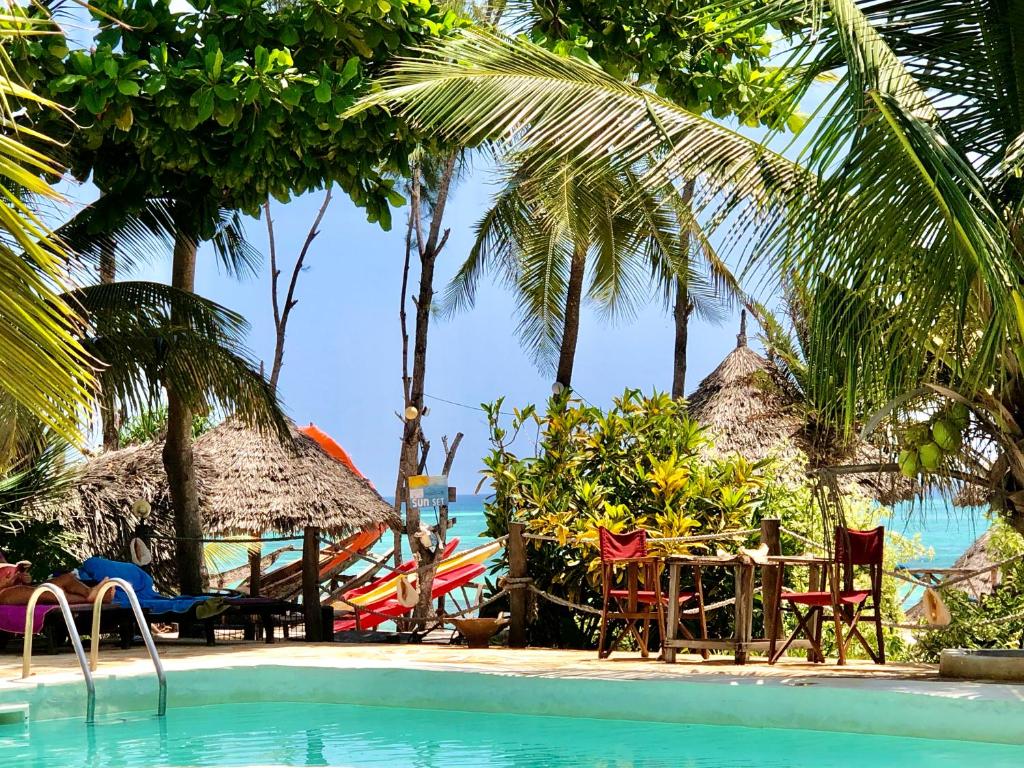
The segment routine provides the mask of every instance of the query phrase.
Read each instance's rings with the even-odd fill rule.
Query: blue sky
[[[289,414],[299,425],[313,421],[346,446],[363,472],[386,494],[393,491],[401,425],[394,413],[402,408],[398,307],[403,251],[403,224],[407,208],[396,212],[394,230],[385,233],[342,195],[337,192],[300,276],[297,307],[292,312],[279,391]],[[426,392],[434,397],[474,406],[506,395],[508,406],[544,401],[550,393],[551,377],[540,373],[515,338],[514,300],[501,287],[485,281],[474,309],[451,320],[432,319]],[[667,390],[671,385],[673,328],[659,298],[652,294],[650,301],[630,323],[610,324],[589,307],[583,313],[574,378],[575,389],[593,404],[604,406],[626,387]],[[202,250],[197,271],[196,292],[243,314],[251,324],[247,345],[270,366],[274,342],[268,262],[257,276],[241,283],[220,273],[211,252]],[[441,435],[466,434],[451,476],[461,494],[471,493],[479,481],[480,459],[488,450],[486,425],[482,412],[429,398],[424,428],[434,445],[430,469],[439,469]],[[439,261],[436,289],[442,289],[466,255],[472,241],[473,226],[485,210],[497,183],[486,169],[478,169],[456,189],[445,218],[452,235]],[[735,344],[737,317],[716,328],[695,320],[691,326],[688,389],[692,389]],[[316,193],[273,208],[279,255],[288,270],[318,209],[323,193]],[[264,254],[268,253],[265,222],[253,219],[246,222],[250,239]],[[139,278],[169,281],[169,257],[138,274]]]

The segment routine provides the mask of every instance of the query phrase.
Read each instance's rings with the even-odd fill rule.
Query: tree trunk
[[[438,509],[438,528],[437,533],[439,541],[437,548],[433,552],[424,551],[420,565],[428,565],[433,566],[420,572],[418,581],[419,595],[414,615],[418,617],[426,617],[431,615],[433,583],[436,572],[435,566],[439,563],[445,547],[449,522],[449,506],[445,504]],[[450,446],[444,437],[445,456],[442,472],[446,476],[450,473],[456,453],[463,438],[463,434],[459,432]],[[425,630],[424,625],[416,629]]]
[[[421,440],[420,432],[423,409],[427,346],[430,312],[433,295],[433,279],[436,256],[428,245],[421,259],[421,269],[418,293],[415,302],[415,315],[413,341],[413,364],[409,392],[409,403],[418,410],[417,418],[405,421],[403,437],[402,466],[402,494],[407,493],[407,478],[418,473],[418,451]],[[419,531],[421,523],[420,510],[412,508],[406,503],[406,532],[413,556],[421,566],[434,561],[430,550],[420,545],[415,535]],[[419,572],[418,583],[421,595],[413,614],[417,618],[425,618],[430,615],[431,603],[429,597],[433,579],[425,578],[426,572]],[[424,630],[426,624],[418,623],[413,629]]]
[[[100,397],[100,415],[102,427],[102,433],[103,447],[105,451],[117,450],[119,446],[120,415],[114,393],[103,391]],[[104,240],[101,246],[99,266],[99,279],[101,284],[113,284],[116,280],[116,259],[115,244],[111,241]]]
[[[556,382],[569,389],[571,385],[579,328],[579,321],[587,250],[585,246],[577,245],[573,253],[567,290],[563,332],[556,378]]]
[[[681,399],[685,397],[685,383],[687,367],[688,327],[689,319],[693,309],[686,281],[676,277],[676,295],[673,310],[673,316],[675,329],[672,398]]]
[[[167,433],[162,455],[174,512],[175,535],[178,539],[175,549],[180,590],[184,594],[200,594],[203,590],[203,546],[200,540],[203,534],[195,473],[192,440],[192,414],[186,404],[172,388],[168,387],[168,410]],[[196,243],[191,237],[179,232],[175,239],[172,272],[172,286],[190,292],[194,290]]]
[[[453,152],[446,160],[440,176],[428,232],[423,231],[421,185],[422,178],[417,167],[413,169],[412,190],[406,244],[406,261],[403,279],[400,316],[403,338],[403,386],[405,394],[405,408],[416,408],[416,417],[405,419],[396,485],[396,508],[407,494],[407,477],[419,473],[422,461],[418,455],[422,440],[421,421],[424,409],[424,394],[429,324],[433,295],[433,283],[436,260],[448,240],[448,229],[442,233],[441,225],[459,152]],[[414,301],[415,309],[411,376],[408,367],[408,338],[406,326],[405,301],[413,234],[420,263],[419,287]],[[429,550],[420,545],[414,537],[420,526],[419,510],[412,510],[406,503],[406,531],[412,553],[419,562],[425,564],[431,561],[432,556]],[[424,618],[428,611],[417,609],[414,615],[418,618]],[[421,577],[420,588],[429,590],[431,585]],[[400,539],[396,536],[396,554],[399,550]]]
[[[673,312],[675,330],[672,395],[676,399],[685,398],[685,384],[687,365],[688,323],[693,310],[693,304],[689,293],[687,276],[683,275],[675,277],[676,287],[676,294]],[[689,227],[683,226],[680,232],[680,252],[687,267],[689,263],[691,233]],[[695,190],[695,181],[690,180],[685,184],[681,197],[681,202],[686,208],[690,207]]]

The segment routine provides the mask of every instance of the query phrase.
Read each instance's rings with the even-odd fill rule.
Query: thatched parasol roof
[[[993,549],[991,538],[992,534],[991,528],[977,538],[954,563],[950,570],[966,573],[979,571],[978,575],[948,587],[968,594],[976,600],[991,594],[1001,581],[1001,572],[995,567],[999,561]],[[923,604],[919,601],[906,611],[907,618],[916,621],[924,616]],[[954,578],[963,574],[949,573],[948,578]]]
[[[807,459],[807,469],[846,464],[874,464],[891,459],[869,444],[860,442],[844,445],[822,439],[809,424],[807,414],[800,397],[767,359],[753,351],[747,344],[744,312],[736,346],[700,384],[688,399],[688,410],[692,417],[709,428],[714,436],[716,450],[721,453],[737,453],[750,460],[759,460],[772,456],[784,459]],[[864,493],[886,504],[913,496],[914,485],[897,473],[853,475],[855,485]]]
[[[264,435],[230,419],[199,437],[194,444],[195,468],[201,509],[207,534],[219,536],[271,532],[286,534],[300,532],[305,526],[317,526],[330,535],[344,535],[382,524],[397,524],[393,509],[368,482],[322,450],[315,441],[292,428],[292,444],[282,444],[275,435]],[[130,513],[133,502],[143,498],[153,506],[149,523],[159,537],[173,535],[173,514],[161,453],[161,441],[105,453],[83,463],[72,491],[55,506],[37,512],[58,518],[65,528],[82,538],[82,555],[97,554],[123,558],[138,520]],[[159,562],[165,559],[158,550],[172,550],[171,542],[158,541],[153,553]]]

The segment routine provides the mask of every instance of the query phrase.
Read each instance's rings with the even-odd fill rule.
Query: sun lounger
[[[374,546],[383,534],[384,527],[359,532],[339,542],[325,547],[321,554],[318,579],[321,583],[329,580],[341,573],[351,562]],[[261,576],[260,593],[265,596],[287,599],[296,596],[302,589],[302,560],[283,566]]]
[[[262,625],[265,642],[273,643],[276,617],[299,611],[297,604],[275,598],[247,597],[229,593],[195,596],[166,596],[156,592],[151,576],[134,564],[91,557],[78,569],[80,577],[87,583],[96,583],[104,578],[117,577],[124,578],[133,586],[148,620],[152,623],[178,623],[180,636],[199,636],[205,638],[208,645],[215,645],[217,628],[237,628],[243,630],[245,639],[254,639],[257,633],[256,620]],[[121,590],[115,590],[114,606],[127,606],[127,600]],[[218,604],[211,615],[203,615],[204,604],[217,600]]]
[[[44,638],[51,654],[68,639],[65,624],[59,608],[56,604],[38,604],[34,610],[34,622],[35,634]],[[135,633],[134,618],[130,609],[116,606],[105,606],[101,616],[101,634],[115,634],[119,636],[122,648],[128,648]],[[27,605],[0,605],[0,647],[4,646],[12,637],[24,635],[24,631]],[[70,606],[77,629],[83,634],[90,634],[93,612],[92,605],[76,603]]]

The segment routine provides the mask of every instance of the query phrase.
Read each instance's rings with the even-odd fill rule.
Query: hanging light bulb
[[[555,381],[551,388],[552,393],[556,396],[561,394],[565,388],[563,384],[559,381]]]
[[[418,409],[414,406],[411,405],[405,408],[404,414],[407,421],[412,421],[416,419],[419,414]]]

